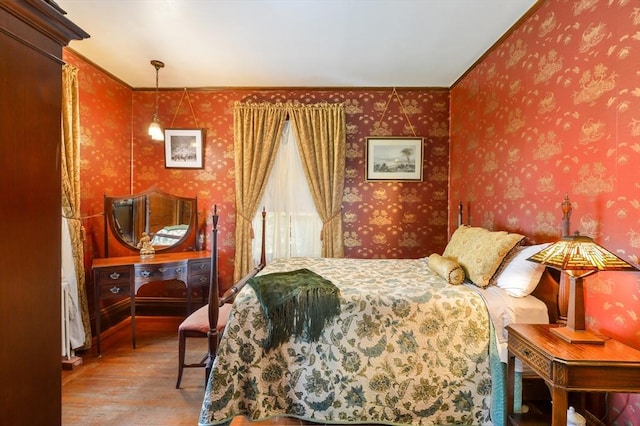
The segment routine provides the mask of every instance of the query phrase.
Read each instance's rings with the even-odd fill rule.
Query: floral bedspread
[[[449,285],[428,268],[426,259],[387,260],[296,258],[274,260],[260,274],[307,268],[333,282],[341,290],[341,316],[325,328],[320,341],[313,343],[293,339],[265,355],[260,343],[266,338],[265,318],[253,290],[248,285],[237,295],[206,390],[199,421],[200,425],[222,424],[241,414],[254,421],[279,416],[295,417],[319,423],[346,424],[410,424],[414,425],[459,424],[490,425],[491,387],[490,346],[490,319],[481,296],[469,287]]]

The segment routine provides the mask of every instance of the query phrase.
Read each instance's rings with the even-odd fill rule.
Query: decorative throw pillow
[[[428,257],[428,265],[430,269],[443,278],[450,284],[457,285],[461,284],[464,280],[465,274],[462,268],[459,264],[436,253],[435,253]]]
[[[530,246],[516,247],[515,255],[505,260],[505,264],[502,270],[495,278],[495,282],[498,287],[502,288],[510,295],[516,297],[524,297],[532,293],[538,284],[545,269],[544,265],[526,260],[531,256],[547,247],[549,243]]]
[[[482,228],[463,225],[455,231],[445,249],[442,256],[455,261],[462,267],[466,275],[473,283],[482,288],[486,287],[507,254],[525,238],[523,235],[501,231],[492,231]]]

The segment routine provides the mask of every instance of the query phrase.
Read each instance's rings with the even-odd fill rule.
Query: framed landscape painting
[[[366,162],[365,179],[368,181],[422,181],[423,161],[423,138],[417,137],[366,137]]]
[[[165,129],[165,168],[180,168],[201,169],[204,167],[203,158],[203,129]]]

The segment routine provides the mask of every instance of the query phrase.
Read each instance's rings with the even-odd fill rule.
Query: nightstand
[[[597,392],[617,392],[640,393],[640,352],[612,339],[608,339],[604,345],[574,344],[566,342],[549,331],[554,325],[514,324],[508,326],[508,355],[507,400],[505,423],[509,421],[509,415],[513,414],[514,400],[515,356],[531,368],[545,381],[551,392],[552,404],[552,426],[566,425],[566,417],[568,405],[568,392],[576,391]]]

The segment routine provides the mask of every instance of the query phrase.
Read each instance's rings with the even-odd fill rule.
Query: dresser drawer
[[[211,267],[211,263],[210,259],[198,259],[189,261],[189,275],[202,274],[209,274]]]
[[[102,299],[126,297],[130,296],[130,283],[110,283],[104,282],[100,287],[100,298]]]
[[[185,262],[174,262],[172,263],[167,263],[159,265],[135,265],[135,276],[136,280],[160,280],[183,279],[187,276],[187,266]]]
[[[538,374],[544,378],[552,378],[552,360],[546,357],[545,354],[533,346],[528,344],[516,337],[509,335],[509,341],[508,343],[509,349],[515,356],[528,365]]]
[[[207,287],[209,286],[210,279],[210,275],[207,273],[203,274],[191,275],[188,278],[188,287],[192,289],[196,288]]]
[[[100,269],[97,274],[98,284],[106,286],[112,284],[129,284],[131,275],[131,270],[127,267],[119,267],[121,268]]]

